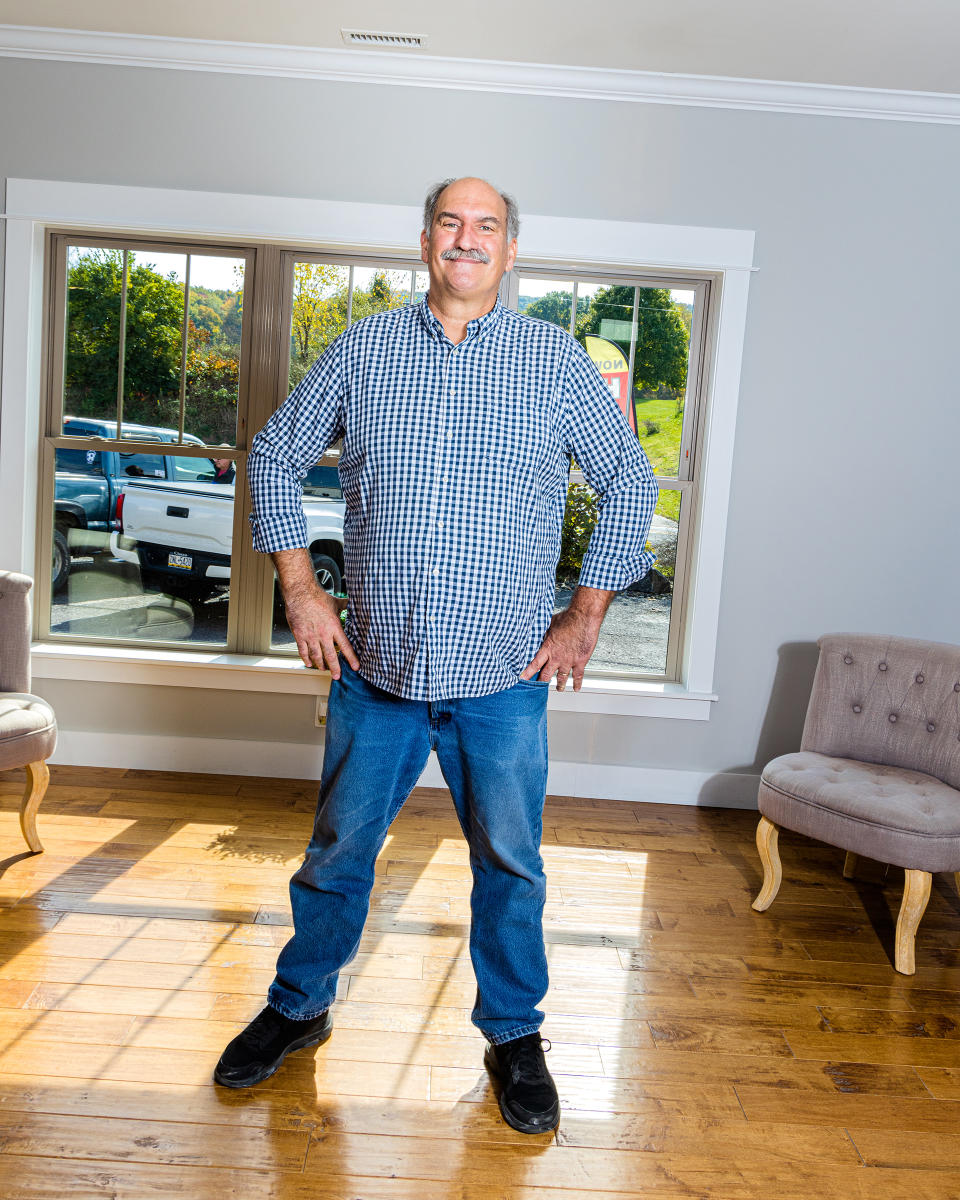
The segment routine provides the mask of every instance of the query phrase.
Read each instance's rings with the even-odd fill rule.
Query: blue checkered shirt
[[[300,480],[335,440],[342,438],[339,472],[345,505],[344,542],[348,608],[346,631],[368,682],[399,696],[422,700],[484,695],[512,687],[536,653],[553,615],[557,564],[571,455],[599,496],[599,520],[582,563],[580,585],[618,591],[646,573],[654,559],[644,548],[658,492],[651,466],[594,364],[573,337],[553,324],[525,317],[497,303],[487,314],[469,322],[464,342],[454,346],[425,300],[418,305],[376,314],[357,322],[328,347],[253,441],[248,466],[254,510],[251,519],[255,549],[266,552],[308,546]]]

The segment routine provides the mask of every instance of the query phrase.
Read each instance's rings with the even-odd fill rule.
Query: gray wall
[[[0,60],[0,106],[17,117],[0,130],[0,175],[414,204],[432,179],[465,172],[485,175],[514,191],[527,212],[754,229],[760,270],[752,282],[725,560],[717,677],[720,700],[709,723],[563,715],[552,721],[557,758],[707,771],[747,766],[795,745],[810,679],[810,644],[821,632],[850,629],[957,641],[956,456],[960,425],[951,348],[956,319],[960,129],[948,126],[468,93]],[[206,692],[47,683],[42,687],[66,728],[112,728],[119,713],[152,732],[204,731],[210,706]],[[271,721],[265,734],[251,697],[220,693],[214,734],[312,740],[312,702],[285,699],[289,722]]]

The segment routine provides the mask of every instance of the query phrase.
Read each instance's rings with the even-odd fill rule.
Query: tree
[[[354,288],[352,307],[352,320],[356,321],[371,314],[405,306],[409,301],[409,274],[405,272],[397,272],[377,271],[373,276],[368,289]]]
[[[294,267],[292,310],[290,378],[291,387],[301,380],[313,362],[344,328],[346,323],[346,288],[341,281],[342,271],[332,264],[304,262],[297,262]]]
[[[634,389],[657,389],[664,386],[681,395],[686,385],[689,334],[680,309],[671,299],[669,288],[641,288],[638,311],[638,326],[633,378]],[[634,287],[615,285],[598,291],[594,296],[586,313],[576,319],[576,337],[582,344],[587,334],[602,336],[601,323],[606,309],[632,314],[634,301]],[[612,338],[624,348],[625,355],[629,355],[629,343],[624,344],[621,339]]]
[[[525,316],[541,319],[569,330],[572,299],[572,292],[553,291],[527,303],[522,311]],[[588,297],[578,297],[577,308],[578,319],[586,314],[590,303]]]
[[[95,249],[84,254],[69,268],[66,342],[65,391],[68,405],[79,415],[104,416],[115,413],[118,380],[121,297],[123,277],[123,254],[121,250]],[[180,354],[183,314],[183,293],[178,283],[155,272],[151,267],[134,263],[128,270],[124,374],[125,395],[166,395],[179,390]]]

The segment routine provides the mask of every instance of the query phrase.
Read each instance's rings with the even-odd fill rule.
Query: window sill
[[[51,643],[32,644],[32,672],[36,679],[82,680],[86,682],[159,685],[323,696],[329,692],[330,673],[306,668],[293,657],[244,655],[190,650],[158,650]],[[680,683],[589,677],[578,694],[570,686],[562,693],[551,687],[549,699],[550,710],[708,721],[716,695],[690,692]]]

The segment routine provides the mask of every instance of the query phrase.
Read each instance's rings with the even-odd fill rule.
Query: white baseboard
[[[295,743],[149,735],[124,734],[61,730],[51,763],[131,769],[167,770],[319,780],[323,754],[323,743]],[[549,794],[644,803],[666,803],[755,810],[759,777],[751,773],[725,773],[551,761],[548,780]],[[445,787],[437,759],[432,753],[418,784],[429,787]]]

